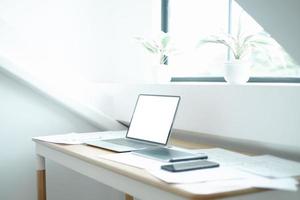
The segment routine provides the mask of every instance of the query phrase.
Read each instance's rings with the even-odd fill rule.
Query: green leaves
[[[154,45],[149,42],[145,41],[143,41],[142,44],[145,48],[147,50],[151,53],[155,53],[154,54],[158,52],[158,50]]]
[[[134,37],[134,39],[138,41],[149,53],[159,55],[160,59],[160,63],[164,62],[170,54],[175,54],[177,51],[177,49],[173,47],[171,42],[171,38],[167,33],[161,32],[158,38],[152,39],[148,39],[141,37]]]
[[[211,35],[205,38],[200,40],[197,45],[197,47],[199,47],[207,43],[221,44],[222,45],[226,46],[231,51],[235,58],[236,59],[240,59],[246,56],[247,53],[251,52],[256,49],[261,49],[262,46],[270,46],[274,45],[274,41],[270,36],[270,35],[265,32],[260,32],[256,34],[253,34],[244,36],[242,33],[241,29],[240,24],[239,24],[236,36],[234,36],[230,34],[225,34]],[[265,49],[264,53],[267,53],[267,48],[263,48]]]
[[[167,48],[168,45],[170,41],[170,36],[165,34],[165,35],[162,36],[161,40],[161,44],[162,48]]]
[[[221,35],[211,35],[206,38],[202,39],[198,42],[197,47],[199,47],[205,44],[210,43],[217,44],[221,44],[225,46],[230,49],[230,50],[233,54],[236,59],[238,59],[239,55],[236,53],[239,52],[239,47],[237,46],[236,39],[231,35],[219,34]]]

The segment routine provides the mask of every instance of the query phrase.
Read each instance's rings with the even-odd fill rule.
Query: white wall
[[[108,0],[54,0],[50,1],[46,0],[1,0],[0,5],[0,55],[4,57],[23,69],[46,82],[59,86],[71,81],[75,83],[79,79],[85,79],[91,81],[110,81],[120,80],[129,81],[133,79],[139,80],[143,80],[149,76],[144,59],[146,57],[142,49],[137,42],[133,40],[133,36],[142,35],[151,35],[153,28],[153,3],[160,1],[144,0]],[[127,73],[133,71],[136,73]]]
[[[0,0],[0,66],[3,58],[37,79],[44,81],[49,88],[61,90],[67,94],[90,100],[85,95],[89,93],[77,83],[88,81],[105,81],[110,82],[118,80],[126,81],[147,79],[149,73],[144,65],[146,56],[141,48],[132,38],[137,35],[149,35],[153,29],[152,18],[152,0],[141,1],[137,0],[50,0]],[[0,163],[1,178],[0,183],[0,199],[11,200],[19,199],[30,200],[35,198],[35,165],[33,144],[31,140],[31,136],[61,133],[74,131],[83,132],[97,130],[92,125],[48,100],[44,99],[34,92],[8,79],[0,74],[0,133],[5,145],[1,144]],[[49,199],[118,199],[123,195],[106,187],[57,165],[51,162],[47,162],[48,172],[47,186]],[[132,70],[136,73],[127,73]]]
[[[136,101],[137,95],[140,93],[180,95],[182,98],[174,125],[174,128],[195,132],[227,137],[234,139],[244,139],[253,142],[262,143],[266,146],[275,146],[298,153],[298,159],[300,159],[300,148],[299,144],[300,138],[300,85],[296,84],[257,84],[235,85],[228,85],[224,83],[217,83],[179,84],[173,83],[171,84],[99,84],[97,90],[99,93],[99,108],[105,108],[106,112],[112,113],[115,118],[120,120],[129,121]],[[106,101],[100,100],[109,98],[113,100],[113,106]],[[106,91],[105,96],[101,96],[101,91]]]
[[[36,198],[36,180],[34,144],[31,140],[32,136],[55,134],[71,132],[80,132],[97,131],[98,129],[84,120],[57,104],[26,87],[6,76],[0,73],[0,134],[1,138],[0,155],[0,200],[15,200],[19,199],[28,200],[32,200]],[[47,195],[49,200],[62,199],[78,200],[81,199],[91,200],[108,199],[121,199],[122,194],[113,190],[79,174],[69,170],[50,161],[47,161]]]

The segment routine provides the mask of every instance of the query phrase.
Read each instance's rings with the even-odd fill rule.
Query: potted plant
[[[198,47],[208,43],[219,44],[224,46],[228,48],[231,55],[229,61],[224,64],[224,76],[225,80],[229,83],[236,84],[241,84],[245,83],[249,80],[250,72],[251,61],[255,61],[255,57],[252,56],[255,54],[265,55],[263,57],[268,60],[271,60],[268,50],[267,46],[273,45],[274,41],[267,32],[259,32],[255,34],[242,34],[240,22],[238,28],[236,35],[228,34],[223,33],[215,35],[211,35],[205,38],[200,40],[197,46]]]
[[[169,34],[164,32],[160,32],[159,36],[154,38],[147,38],[138,36],[133,38],[140,43],[144,48],[154,59],[154,64],[155,69],[154,71],[155,75],[154,75],[156,80],[160,82],[169,81],[170,81],[171,77],[167,66],[168,56],[176,54],[177,51],[174,46],[171,40],[171,38]]]

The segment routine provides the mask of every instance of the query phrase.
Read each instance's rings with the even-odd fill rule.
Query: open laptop
[[[180,96],[156,95],[140,94],[138,97],[128,130],[125,138],[121,138],[95,141],[86,143],[86,144],[110,150],[118,152],[127,152],[142,149],[157,147],[162,147],[166,145],[168,141],[171,131],[180,100]]]

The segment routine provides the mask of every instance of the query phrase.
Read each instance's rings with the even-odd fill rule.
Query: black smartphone
[[[194,161],[182,162],[172,164],[162,165],[161,168],[162,169],[173,172],[179,172],[191,170],[202,169],[210,168],[219,167],[219,164],[215,162],[203,160],[192,160]]]

